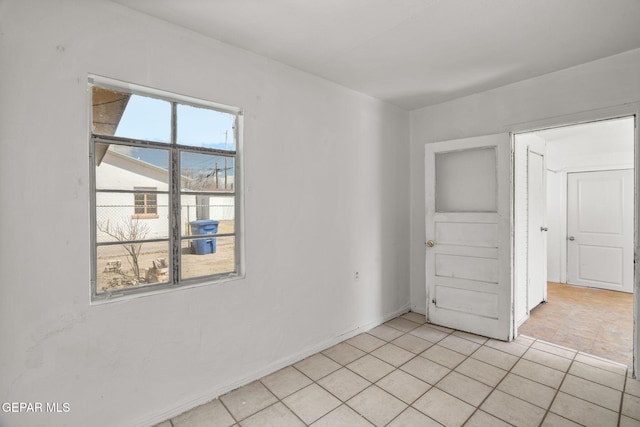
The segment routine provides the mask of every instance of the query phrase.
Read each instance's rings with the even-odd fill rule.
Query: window
[[[92,299],[97,300],[161,289],[225,280],[241,276],[239,226],[240,200],[238,190],[240,181],[238,149],[242,114],[239,109],[132,85],[92,75],[89,80],[92,101],[90,146],[92,179]]]
[[[157,209],[157,194],[144,192],[145,191],[156,191],[156,188],[135,187],[134,190],[134,211],[133,218],[158,218]]]

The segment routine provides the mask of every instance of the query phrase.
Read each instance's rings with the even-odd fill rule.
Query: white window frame
[[[89,107],[89,129],[90,191],[91,253],[91,303],[99,303],[129,297],[169,291],[173,289],[207,285],[244,278],[244,232],[242,185],[243,173],[241,153],[242,147],[243,111],[238,108],[150,88],[96,75],[89,75]],[[113,291],[97,289],[97,247],[105,243],[98,243],[97,236],[96,203],[96,175],[95,148],[98,143],[106,143],[134,147],[161,148],[169,151],[169,236],[167,240],[169,247],[169,282],[117,289]],[[234,158],[234,178],[233,191],[220,192],[225,196],[233,196],[235,205],[234,222],[234,229],[233,233],[216,234],[216,237],[234,237],[235,267],[234,272],[184,279],[180,277],[182,243],[185,239],[181,232],[180,152],[226,155]],[[92,134],[92,86],[116,91],[160,99],[171,103],[171,141],[168,143]],[[177,105],[186,105],[235,115],[235,150],[227,150],[179,145],[176,141],[176,113]],[[137,189],[133,193],[149,191]],[[151,239],[146,241],[158,241],[158,239]]]

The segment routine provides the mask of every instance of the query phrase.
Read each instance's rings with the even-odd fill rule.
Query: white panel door
[[[568,211],[567,234],[567,281],[571,284],[633,293],[633,222],[634,182],[633,169],[572,173],[568,173],[568,182],[567,207]]]
[[[426,268],[428,320],[432,323],[502,340],[510,340],[513,336],[512,306],[510,220],[510,138],[508,134],[495,135],[425,144],[426,204]]]
[[[527,310],[529,311],[542,302],[546,300],[547,280],[547,242],[546,197],[546,173],[545,158],[543,154],[529,149],[528,154],[528,273],[527,300]]]

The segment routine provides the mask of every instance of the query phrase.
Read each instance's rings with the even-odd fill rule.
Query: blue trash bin
[[[217,233],[219,221],[213,220],[197,220],[190,222],[192,236],[193,235],[212,235]],[[212,237],[213,238],[199,239],[193,239],[192,244],[196,254],[199,255],[214,253],[216,252],[216,238]]]

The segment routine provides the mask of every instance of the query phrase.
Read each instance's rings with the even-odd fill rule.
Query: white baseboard
[[[421,314],[426,316],[426,306],[419,306],[415,305],[411,307],[411,311],[417,313]]]

